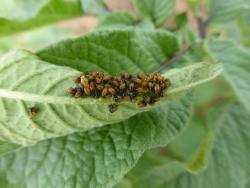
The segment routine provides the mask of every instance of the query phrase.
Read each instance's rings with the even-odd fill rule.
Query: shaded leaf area
[[[223,75],[230,85],[238,99],[247,110],[250,111],[250,96],[249,92],[250,88],[250,74],[249,76],[250,68],[249,64],[250,60],[250,51],[247,49],[245,49],[233,42],[229,40],[223,40],[212,38],[207,40],[205,44],[205,48],[208,54],[216,61],[218,61],[224,64],[224,70]]]
[[[155,26],[161,26],[167,19],[172,13],[174,8],[175,2],[175,0],[133,0],[135,6],[139,14],[144,17],[149,18],[157,25]]]
[[[147,151],[139,161],[138,163],[116,187],[119,188],[125,183],[130,188],[134,187],[139,188],[164,187],[163,185],[170,182],[174,182],[176,178],[185,173],[198,174],[209,168],[209,161],[216,137],[215,132],[221,125],[221,118],[228,110],[231,104],[230,98],[221,98],[221,96],[228,96],[224,94],[227,89],[225,83],[220,81],[220,78],[202,85],[196,88],[194,92],[194,112],[191,119],[185,129],[170,142],[167,147],[159,148]]]
[[[235,19],[242,13],[250,8],[250,2],[247,0],[207,0],[208,7],[209,11],[209,21],[212,23],[224,23],[229,22]]]
[[[213,133],[216,138],[213,147],[212,151],[208,159],[209,162],[207,168],[198,174],[193,174],[189,172],[185,171],[182,164],[178,162],[170,155],[168,150],[160,149],[149,151],[143,156],[136,167],[132,170],[124,181],[127,182],[128,188],[140,187],[151,188],[149,187],[166,188],[180,188],[184,187],[187,188],[200,187],[209,188],[211,187],[216,188],[227,187],[232,188],[236,187],[243,188],[248,188],[249,182],[249,176],[250,166],[249,159],[250,155],[249,148],[249,141],[250,137],[249,130],[249,113],[246,113],[239,104],[228,106],[227,110],[220,121],[217,121],[217,128]],[[118,183],[117,188],[121,187]],[[201,145],[205,151],[204,145]],[[184,138],[183,142],[186,142]]]
[[[49,0],[49,2],[42,7],[37,13],[33,13],[34,15],[24,20],[10,20],[6,18],[0,18],[0,36],[7,35],[27,30],[36,27],[40,26],[61,20],[73,17],[79,16],[83,13],[80,6],[80,2],[77,0],[73,0],[69,1],[65,0]],[[21,2],[25,5],[25,7],[27,2],[22,0]],[[26,6],[30,6],[34,5],[38,6],[38,4],[34,3],[32,5],[28,5]],[[25,13],[28,13],[27,9],[25,9]],[[12,15],[14,15],[13,13],[12,11]],[[38,1],[33,1],[36,2]]]
[[[215,135],[214,134],[215,130],[218,129],[218,122],[221,121],[221,118],[233,101],[232,96],[228,87],[219,77],[217,79],[202,85],[196,88],[194,92],[194,104],[195,108],[194,113],[192,119],[186,129],[171,142],[166,148],[167,154],[171,159],[180,163],[187,170],[193,173],[196,173],[205,169],[208,165],[208,158],[211,152],[211,150],[214,144]]]
[[[242,18],[239,19],[238,24],[242,34],[242,43],[249,48],[250,46],[250,37],[249,39],[250,31],[250,13],[248,10],[243,16],[242,14]]]
[[[237,20],[234,23],[230,24],[230,26],[227,32],[228,34],[228,38],[232,39],[237,42],[235,43],[239,43],[243,45],[245,46],[243,47],[250,47],[250,11],[246,11],[245,13],[241,14]]]
[[[76,133],[65,137],[44,141],[32,147],[22,149],[21,151],[5,156],[0,159],[0,187],[12,188],[55,187],[110,187],[119,181],[135,164],[145,149],[165,145],[181,131],[186,125],[190,117],[192,110],[192,96],[185,96],[180,100],[167,106],[163,106],[146,113],[140,114],[133,117],[126,121],[96,129],[85,133]]]
[[[227,187],[232,188],[236,187],[243,188],[247,188],[249,184],[249,176],[250,168],[249,159],[250,155],[249,148],[250,139],[249,130],[249,114],[244,111],[239,105],[235,105],[231,107],[221,123],[222,125],[220,129],[219,128],[216,134],[217,136],[216,140],[208,168],[203,172],[195,176],[188,173],[183,174],[178,178],[170,183],[168,183],[161,187],[172,187],[170,188],[179,187],[212,187],[216,188]]]
[[[103,30],[91,33],[79,38],[67,40],[54,45],[43,50],[37,53],[39,57],[48,62],[59,65],[68,66],[81,71],[90,71],[94,70],[103,71],[113,74],[119,74],[125,71],[135,74],[141,72],[151,72],[156,70],[162,62],[170,58],[179,50],[175,36],[169,32],[161,30],[155,31],[124,29],[116,29],[114,30]]]
[[[136,165],[115,187],[116,188],[157,188],[166,182],[171,181],[177,177],[184,172],[185,172],[185,169],[179,163],[175,162],[170,158],[166,155],[166,151],[162,148],[156,148],[145,152]]]
[[[20,145],[7,142],[1,141],[0,142],[0,156],[7,155],[5,154],[11,153],[17,150],[18,149],[22,148],[21,147]]]

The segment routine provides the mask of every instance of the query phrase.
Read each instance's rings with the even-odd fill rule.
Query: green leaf
[[[163,149],[161,148],[157,149],[157,148],[145,152],[143,156],[140,159],[136,166],[128,173],[124,179],[130,182],[130,187],[133,188],[157,188],[167,181],[169,181],[173,180],[177,177],[182,173],[184,172],[184,169],[177,163],[172,161],[166,157]],[[115,186],[115,188],[120,188],[120,183]]]
[[[194,94],[194,99],[195,107],[192,119],[184,130],[171,141],[166,147],[152,150],[146,152],[135,167],[130,171],[126,177],[132,183],[131,187],[139,188],[164,187],[167,183],[175,181],[180,175],[185,173],[186,171],[197,174],[209,167],[209,161],[212,149],[214,147],[215,135],[215,130],[219,128],[221,123],[221,120],[227,109],[231,107],[231,102],[222,98],[221,95],[221,91],[225,91],[225,87],[222,87],[218,79],[210,82],[196,88]]]
[[[175,0],[133,0],[133,1],[138,12],[143,16],[147,18],[149,18],[158,26],[162,25],[171,14],[172,14],[175,3]]]
[[[121,28],[134,27],[137,23],[136,18],[132,15],[127,12],[114,12],[110,13],[101,17],[100,17],[99,21],[98,28],[103,29],[112,29]]]
[[[250,117],[249,113],[247,113],[238,105],[234,105],[229,108],[229,110],[222,120],[221,125],[224,125],[217,131],[217,139],[214,150],[213,150],[208,169],[198,175],[194,175],[187,173],[185,173],[175,180],[167,183],[161,187],[168,188],[175,188],[184,187],[191,188],[196,187],[211,188],[209,187],[218,188],[226,187],[229,188],[247,188],[249,184],[249,180],[250,166],[249,162],[250,154],[249,148],[250,138],[250,129],[249,125]]]
[[[33,0],[33,3],[29,5],[26,5],[27,2],[32,1],[32,0],[27,1],[21,0],[22,4],[24,8],[19,10],[19,8],[18,4],[15,4],[15,11],[17,10],[23,13],[23,15],[25,11],[26,15],[25,20],[9,20],[5,15],[2,19],[0,15],[0,36],[7,35],[8,35],[33,28],[61,20],[66,19],[73,17],[79,16],[83,13],[80,6],[80,2],[77,0],[48,0],[50,1],[46,4],[41,4],[44,6],[38,6],[37,1]],[[30,9],[35,5],[34,11],[36,10],[38,12],[33,12],[28,13],[27,9]],[[32,13],[34,15],[28,17],[27,15]],[[12,12],[11,13],[12,15],[16,15]],[[14,1],[17,2],[17,0]]]
[[[206,127],[200,122],[195,122],[193,119],[191,122],[184,131],[179,135],[168,145],[166,149],[168,153],[168,157],[173,161],[175,161],[179,163],[184,169],[192,173],[198,173],[203,170],[207,168],[208,164],[208,159],[210,155],[212,146],[213,146],[214,136],[213,132],[206,129]]]
[[[103,16],[99,19],[98,29],[109,29],[113,30],[119,28],[123,29],[126,28],[130,28],[145,29],[150,30],[150,29],[154,30],[155,28],[154,23],[149,19],[144,19],[141,21],[137,20],[133,15],[127,12],[123,12],[122,11],[118,12],[113,12]]]
[[[16,144],[11,143],[2,141],[0,141],[0,156],[7,155],[5,154],[11,153],[15,151],[16,151],[16,150],[21,148],[21,146]]]
[[[216,61],[222,62],[224,65],[224,70],[223,75],[230,85],[239,101],[243,104],[248,111],[250,111],[250,96],[249,92],[250,88],[250,78],[249,74],[250,70],[249,61],[250,63],[250,51],[241,47],[235,43],[231,41],[227,40],[221,40],[213,38],[207,40],[205,44],[205,48],[208,54]]]
[[[59,65],[68,66],[81,71],[90,71],[97,70],[109,72],[111,74],[119,74],[125,71],[135,74],[141,72],[149,72],[156,71],[161,63],[163,63],[174,56],[174,55],[179,49],[175,36],[169,32],[161,30],[155,31],[147,30],[118,29],[114,30],[103,30],[91,33],[79,38],[64,41],[52,46],[37,53],[39,57],[46,61]]]
[[[237,43],[240,39],[242,41],[240,42],[246,46],[246,47],[250,47],[250,36],[249,38],[250,32],[250,12],[248,11],[246,11],[242,16],[238,18],[237,22],[237,26],[232,27],[232,30],[230,34],[231,34],[233,39],[235,35]]]
[[[151,30],[149,29],[154,30],[155,28],[155,26],[153,22],[149,19],[144,19],[140,22],[139,22],[137,26],[142,29],[146,29]]]
[[[195,89],[194,94],[195,109],[194,112],[193,117],[186,129],[171,142],[168,145],[166,149],[170,158],[174,161],[178,161],[187,170],[193,173],[197,173],[207,168],[210,154],[212,149],[214,145],[215,135],[214,133],[217,128],[218,130],[218,125],[223,115],[231,104],[232,100],[230,96],[228,91],[228,87],[224,87],[224,82],[221,82],[220,79],[217,79],[200,86]]]
[[[69,29],[60,27],[60,26],[51,25],[51,26],[44,27],[26,32],[20,35],[10,36],[0,37],[0,56],[1,56],[9,51],[13,49],[28,48],[34,50],[38,50],[46,47],[49,45],[64,39],[67,38],[72,35],[71,31]]]
[[[186,96],[180,100],[167,106],[163,106],[148,112],[139,114],[121,123],[110,125],[84,133],[79,133],[60,138],[55,138],[51,140],[41,142],[35,146],[30,147],[4,157],[0,158],[0,187],[11,188],[41,188],[45,187],[49,188],[60,187],[92,187],[96,188],[103,187],[110,187],[119,181],[135,164],[144,151],[149,148],[161,145],[165,145],[183,129],[187,123],[191,114],[192,104],[192,97]]]
[[[27,1],[21,0],[2,0],[0,8],[0,18],[4,18],[10,20],[25,20],[35,16],[41,9],[44,6],[48,3],[48,0],[25,0]]]
[[[74,85],[72,78],[80,74],[80,72],[70,68],[62,66],[58,66],[42,61],[32,54],[24,51],[15,51],[3,57],[0,62],[0,70],[1,74],[0,81],[0,95],[1,99],[0,104],[0,125],[1,129],[0,136],[1,140],[23,145],[27,145],[34,144],[38,141],[68,134],[79,131],[86,131],[94,128],[124,120],[138,113],[150,110],[158,105],[142,108],[138,107],[136,103],[122,102],[119,106],[119,110],[114,114],[110,113],[107,105],[112,103],[112,99],[105,99],[103,98],[97,99],[89,97],[77,99],[67,96],[67,88]],[[185,93],[191,88],[203,83],[217,76],[221,71],[221,67],[218,65],[195,64],[181,69],[173,69],[164,74],[167,77],[169,77],[173,85],[169,91],[167,97],[163,98],[161,104],[168,103],[176,99]],[[34,118],[30,118],[29,108],[34,106],[39,110],[38,116]]]
[[[246,0],[206,0],[208,1],[209,15],[209,20],[213,23],[225,23],[233,20],[239,16],[243,11],[249,9],[250,7],[250,2],[249,2]]]
[[[218,188],[222,188],[226,187],[231,188],[247,188],[249,184],[249,179],[250,167],[249,160],[250,154],[249,147],[250,139],[249,128],[250,115],[240,106],[236,104],[228,106],[226,113],[222,115],[222,118],[217,122],[217,130],[213,132],[214,136],[216,139],[212,152],[209,158],[208,168],[198,174],[192,174],[186,171],[177,163],[168,158],[170,155],[168,148],[166,150],[162,149],[158,150],[158,153],[153,151],[147,152],[141,159],[134,169],[126,176],[129,181],[130,179],[131,187],[138,188],[142,187],[147,188],[155,187],[160,188],[177,188],[184,187],[189,188],[198,187],[211,188],[209,187]]]
[[[107,13],[107,8],[104,1],[102,0],[80,0],[82,8],[84,11],[84,12],[97,15],[102,15],[106,13]]]

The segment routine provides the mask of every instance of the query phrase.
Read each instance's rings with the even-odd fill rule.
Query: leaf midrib
[[[38,102],[43,103],[58,104],[83,105],[102,104],[108,104],[112,102],[112,98],[99,98],[97,99],[89,97],[83,98],[76,98],[57,96],[53,96],[37,94],[33,94],[25,92],[15,91],[11,91],[7,89],[1,89],[0,87],[0,97],[14,99],[25,100],[23,101]],[[215,78],[216,77],[220,74],[222,70],[220,65],[218,65],[218,70],[215,71],[214,74],[204,79],[202,79],[193,83],[188,84],[184,86],[178,87],[173,89],[172,90],[170,86],[170,90],[166,93],[168,93],[168,95],[173,95],[192,88],[203,83]],[[171,74],[173,75],[178,73],[178,71],[182,71],[184,70],[176,69],[172,69],[163,76],[171,78]],[[200,64],[198,65],[192,65],[198,67],[205,66]],[[130,104],[132,103],[128,102],[125,101],[121,103],[125,103]],[[188,68],[190,67],[186,67],[184,68]],[[163,97],[166,98],[168,97]]]

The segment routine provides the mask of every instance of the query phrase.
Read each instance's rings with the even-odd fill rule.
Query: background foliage
[[[141,0],[119,1],[115,2],[99,0],[9,0],[3,0],[0,4],[0,145],[0,187],[8,188],[81,187],[150,188],[191,188],[195,187],[232,188],[250,188],[250,155],[249,151],[250,135],[249,125],[250,109],[250,49],[250,13],[250,0],[189,0],[185,1],[171,0]],[[131,104],[122,104],[120,110],[115,114],[108,114],[106,106],[110,101],[96,101],[92,99],[72,100],[67,97],[64,89],[72,84],[71,77],[82,71],[102,70],[115,75],[125,71],[132,73],[159,71],[172,79],[173,86],[168,97],[152,108],[141,109]],[[42,111],[36,119],[30,119],[27,109],[31,106],[37,106]],[[83,31],[89,31],[91,27],[94,31],[81,36]],[[73,19],[65,22],[55,23],[66,19]],[[20,47],[32,51],[20,50]],[[126,2],[129,8],[124,9]]]

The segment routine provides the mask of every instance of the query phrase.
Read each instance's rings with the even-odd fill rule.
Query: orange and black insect
[[[76,90],[75,97],[78,98],[84,95],[83,89],[80,87],[76,88]]]
[[[159,73],[141,73],[137,75],[132,75],[128,73],[123,73],[118,76],[113,76],[100,72],[94,71],[96,72],[88,72],[82,73],[77,77],[74,80],[76,87],[68,89],[68,93],[72,96],[77,98],[84,97],[107,98],[112,98],[114,102],[113,104],[109,105],[109,111],[112,113],[117,111],[119,103],[123,101],[137,102],[138,106],[144,107],[148,105],[153,105],[160,100],[160,98],[167,95],[165,91],[169,88],[171,84],[169,80],[165,78]]]
[[[73,96],[76,94],[77,90],[76,88],[72,88],[72,87],[68,89],[68,93],[72,95]]]
[[[118,104],[113,103],[115,104],[110,104],[109,107],[109,112],[112,113],[116,112],[118,109]]]
[[[81,81],[81,77],[79,75],[78,77],[76,77],[72,80],[77,84],[79,84]]]
[[[31,107],[28,109],[31,117],[33,118],[37,116],[39,111],[36,107]]]
[[[114,98],[114,102],[117,102],[118,103],[122,101],[122,97],[117,95],[116,95],[112,98]]]

